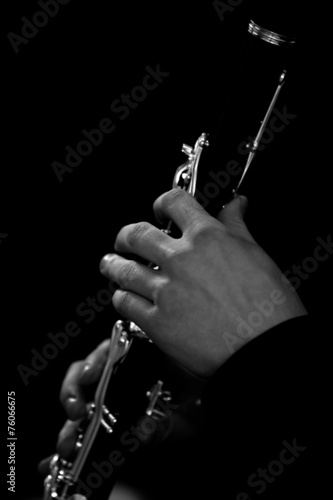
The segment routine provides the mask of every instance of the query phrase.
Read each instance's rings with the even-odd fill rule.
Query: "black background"
[[[42,490],[42,481],[37,472],[37,461],[53,452],[58,432],[66,416],[57,400],[61,382],[70,363],[87,355],[100,341],[109,336],[112,324],[118,317],[110,305],[89,324],[75,312],[78,305],[107,285],[98,268],[101,257],[112,250],[115,237],[123,225],[142,220],[154,221],[152,204],[156,197],[171,188],[174,171],[184,160],[181,148],[183,141],[192,145],[213,119],[221,100],[227,105],[216,141],[200,166],[199,189],[203,192],[209,171],[220,172],[230,159],[246,160],[237,156],[237,145],[257,130],[275,86],[279,63],[256,47],[248,54],[240,78],[232,80],[241,60],[241,51],[251,43],[245,29],[256,2],[244,0],[221,20],[212,2],[125,2],[121,5],[99,0],[85,3],[74,0],[60,7],[57,15],[26,44],[21,44],[16,55],[7,37],[8,32],[21,33],[23,15],[30,19],[39,8],[37,1],[10,2],[3,35],[5,54],[4,86],[2,92],[6,112],[3,118],[4,137],[1,176],[1,232],[9,235],[0,243],[1,279],[3,293],[2,357],[5,400],[7,391],[16,391],[17,427],[17,498],[24,499]],[[327,238],[330,228],[331,113],[328,106],[326,41],[317,30],[304,29],[277,106],[297,116],[256,158],[242,190],[249,198],[247,222],[251,232],[284,272],[313,254],[317,237]],[[40,352],[48,341],[47,334],[61,332],[68,321],[76,321],[82,330],[57,357],[25,386],[17,370],[19,364],[30,366],[33,347]],[[59,183],[51,165],[53,161],[64,163],[67,145],[74,147],[83,137],[81,131],[94,129],[103,118],[112,118],[117,128]],[[148,65],[170,74],[123,121],[109,109],[113,101],[142,83]],[[302,281],[298,291],[310,312],[325,312],[329,306],[330,292],[327,285],[330,260],[319,263],[318,270]],[[316,27],[326,13],[313,7],[311,11],[298,10],[302,27]],[[314,333],[314,354],[325,347],[325,334]],[[223,191],[210,207],[212,213],[223,204]]]

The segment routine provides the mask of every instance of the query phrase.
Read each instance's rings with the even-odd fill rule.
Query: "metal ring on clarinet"
[[[285,36],[269,30],[262,27],[257,24],[251,19],[248,28],[248,32],[254,36],[258,37],[262,40],[277,46],[289,47],[294,45],[296,42],[296,38]]]

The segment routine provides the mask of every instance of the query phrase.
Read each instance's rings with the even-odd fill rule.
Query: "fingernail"
[[[241,210],[243,213],[243,215],[246,210],[248,205],[248,200],[245,196],[241,195],[239,197]]]
[[[100,371],[99,365],[87,363],[84,367],[80,377],[80,382],[83,384],[87,385],[92,383],[96,381],[96,379],[99,377]]]
[[[100,273],[104,275],[107,274],[107,268],[113,257],[113,254],[106,254],[101,260],[99,266]]]
[[[94,371],[92,370],[93,366],[89,363],[87,363],[84,367],[81,374],[80,378],[81,380],[86,378],[87,377],[91,376],[89,375]]]
[[[81,417],[85,415],[86,411],[86,407],[85,403],[82,399],[74,398],[69,398],[66,403],[66,411],[68,416],[70,420],[76,420]]]
[[[66,402],[66,411],[69,416],[72,416],[74,411],[75,414],[76,407],[78,400],[76,397],[69,397]]]

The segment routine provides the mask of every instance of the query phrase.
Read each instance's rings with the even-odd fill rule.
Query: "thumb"
[[[248,204],[248,199],[242,195],[235,198],[222,208],[217,217],[217,219],[229,229],[238,235],[244,237],[250,241],[254,241],[250,234],[244,221],[244,217]]]
[[[227,204],[222,208],[217,217],[217,219],[225,225],[228,226],[228,224],[236,220],[238,221],[242,221],[246,211],[248,204],[248,200],[245,196],[241,195],[234,198]]]

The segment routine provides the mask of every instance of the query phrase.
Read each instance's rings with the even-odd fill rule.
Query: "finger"
[[[248,230],[246,225],[244,221],[244,216],[247,208],[248,202],[247,198],[244,196],[237,196],[222,209],[218,215],[217,219],[224,224],[227,228],[231,230],[236,234],[254,243],[254,240]]]
[[[61,387],[60,396],[60,400],[66,411],[68,416],[72,421],[79,418],[86,414],[86,402],[84,387],[92,385],[99,380],[106,361],[110,340],[106,340],[100,344],[85,360],[73,363],[68,370]]]
[[[67,459],[71,458],[75,450],[78,437],[78,429],[82,420],[82,418],[74,422],[69,420],[68,419],[65,423],[59,434],[57,443],[56,448],[57,452],[62,458]],[[38,465],[38,472],[44,477],[48,475],[50,471],[50,463],[54,456],[55,455],[51,455],[41,461]]]
[[[120,286],[121,289],[134,292],[152,301],[153,303],[158,283],[160,280],[160,273],[158,273],[151,268],[135,261],[129,260],[115,254],[108,254],[102,259],[100,268],[101,273]]]
[[[86,404],[83,390],[79,382],[80,377],[86,364],[85,361],[78,361],[71,365],[67,372],[61,387],[60,396],[60,400],[68,416],[72,421],[84,415],[86,411]]]
[[[229,203],[225,205],[219,213],[217,219],[225,225],[231,224],[233,220],[239,220],[243,221],[244,216],[248,205],[248,199],[244,196],[238,196],[233,198]]]
[[[208,214],[203,208],[193,197],[184,190],[178,189],[175,189],[163,194],[156,200],[153,206],[156,218],[162,224],[170,220],[172,220],[179,228],[183,232],[192,225],[203,218],[210,216]]]
[[[75,450],[78,437],[78,429],[82,420],[80,419],[75,421],[67,420],[64,425],[59,434],[56,449],[60,456],[65,459],[68,459],[72,457]]]
[[[43,476],[41,477],[45,477],[49,474],[50,470],[50,463],[54,455],[52,455],[42,460],[41,461],[38,465],[38,472]]]
[[[152,262],[158,265],[161,265],[168,253],[173,242],[172,238],[149,223],[141,222],[142,223],[133,224],[123,227],[118,234],[115,243],[114,248],[117,253],[131,253],[139,256],[149,262]]]
[[[132,292],[122,290],[118,289],[114,294],[112,299],[115,309],[128,320],[132,321],[148,334],[150,330],[150,325],[152,320],[152,316],[156,310],[156,306],[146,299]]]
[[[85,362],[86,364],[83,370],[83,372],[80,378],[80,383],[84,385],[90,385],[96,382],[100,379],[101,375],[108,357],[110,345],[110,339],[105,339],[102,343],[98,345],[96,349],[89,354],[86,358]]]

